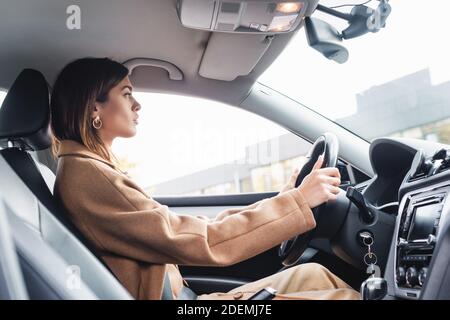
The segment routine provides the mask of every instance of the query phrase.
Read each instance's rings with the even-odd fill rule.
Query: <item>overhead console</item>
[[[226,81],[234,81],[237,77],[249,75],[267,52],[269,56],[279,54],[279,50],[285,46],[292,35],[303,26],[304,17],[310,16],[317,6],[319,0],[296,0],[292,1],[264,0],[253,1],[245,0],[177,0],[177,11],[180,22],[184,27],[207,31],[211,32],[198,71],[199,75],[205,78]],[[278,42],[273,52],[269,51],[274,41]]]
[[[221,32],[267,34],[283,33],[293,31],[301,24],[302,20],[306,14],[311,12],[317,6],[318,0],[296,0],[292,1],[262,0],[257,1],[237,0],[179,0],[177,3],[177,9],[180,20],[184,27],[200,29],[216,32]]]

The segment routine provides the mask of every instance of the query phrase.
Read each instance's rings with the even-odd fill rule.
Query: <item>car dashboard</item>
[[[363,193],[366,201],[379,210],[379,214],[393,217],[395,221],[389,248],[386,252],[387,260],[384,275],[388,285],[387,299],[450,299],[450,146],[421,140],[386,138],[374,140],[371,146],[370,153],[370,158],[375,174],[371,180],[365,184]]]

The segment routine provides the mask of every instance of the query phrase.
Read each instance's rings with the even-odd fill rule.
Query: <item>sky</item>
[[[349,60],[341,65],[328,60],[315,50],[308,47],[304,30],[300,30],[285,50],[260,78],[259,81],[314,109],[332,119],[348,116],[356,111],[356,94],[375,86],[426,68],[430,68],[433,84],[450,80],[450,46],[447,41],[450,24],[447,16],[450,11],[450,1],[436,0],[391,0],[392,11],[385,28],[378,32],[343,42],[350,52]],[[284,129],[254,114],[212,101],[186,97],[147,93],[134,93],[142,106],[136,137],[129,139],[117,139],[112,147],[115,154],[139,165],[129,173],[144,187],[238,159],[242,157],[246,146],[287,133]],[[325,19],[341,30],[346,26],[345,22],[315,12],[314,16]],[[327,0],[320,3],[327,5],[334,5],[353,2],[342,0]],[[373,7],[379,3],[374,1],[369,5]]]
[[[355,95],[374,86],[390,81],[425,68],[430,68],[433,84],[450,80],[450,46],[448,42],[450,1],[434,0],[421,1],[417,0],[391,0],[392,11],[387,20],[386,27],[377,33],[369,33],[359,38],[343,41],[349,52],[349,60],[343,64],[338,64],[325,58],[318,52],[308,47],[305,32],[301,29],[295,38],[266,72],[258,80],[333,119],[350,115],[356,111],[356,102]],[[319,2],[326,5],[335,5],[345,3],[361,3],[362,1],[327,0]],[[326,21],[331,21],[336,26],[337,22],[345,28],[346,23],[341,20],[325,16]],[[313,17],[325,17],[319,12],[315,12]],[[375,7],[379,4],[373,0],[370,6]]]

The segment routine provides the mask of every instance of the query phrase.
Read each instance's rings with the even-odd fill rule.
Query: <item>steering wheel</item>
[[[301,169],[296,181],[295,187],[298,187],[306,176],[310,173],[319,156],[323,154],[324,156],[324,160],[322,168],[329,167],[337,167],[339,144],[337,137],[331,133],[325,133],[317,139],[306,156],[307,160],[303,167]],[[310,241],[313,237],[315,233],[317,228],[285,241],[280,245],[279,252],[280,257],[284,266],[292,266],[297,262],[307,247]],[[326,204],[323,204],[312,209],[315,220],[317,221]]]

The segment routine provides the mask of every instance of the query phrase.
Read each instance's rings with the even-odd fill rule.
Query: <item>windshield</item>
[[[387,20],[386,27],[377,33],[369,33],[358,38],[343,41],[349,52],[349,59],[344,65],[328,60],[318,52],[308,46],[304,30],[300,30],[280,56],[259,79],[260,82],[282,93],[340,124],[349,130],[369,141],[381,136],[420,138],[450,144],[450,65],[448,61],[450,54],[450,48],[445,31],[449,30],[448,17],[450,10],[450,2],[437,0],[391,0],[392,11]],[[316,11],[312,16],[326,21],[341,31],[349,25],[344,21]],[[336,6],[349,2],[344,0],[336,1],[327,0],[319,3],[328,6]],[[336,9],[348,13],[352,7],[343,7]],[[371,1],[368,5],[375,9],[379,1]]]

